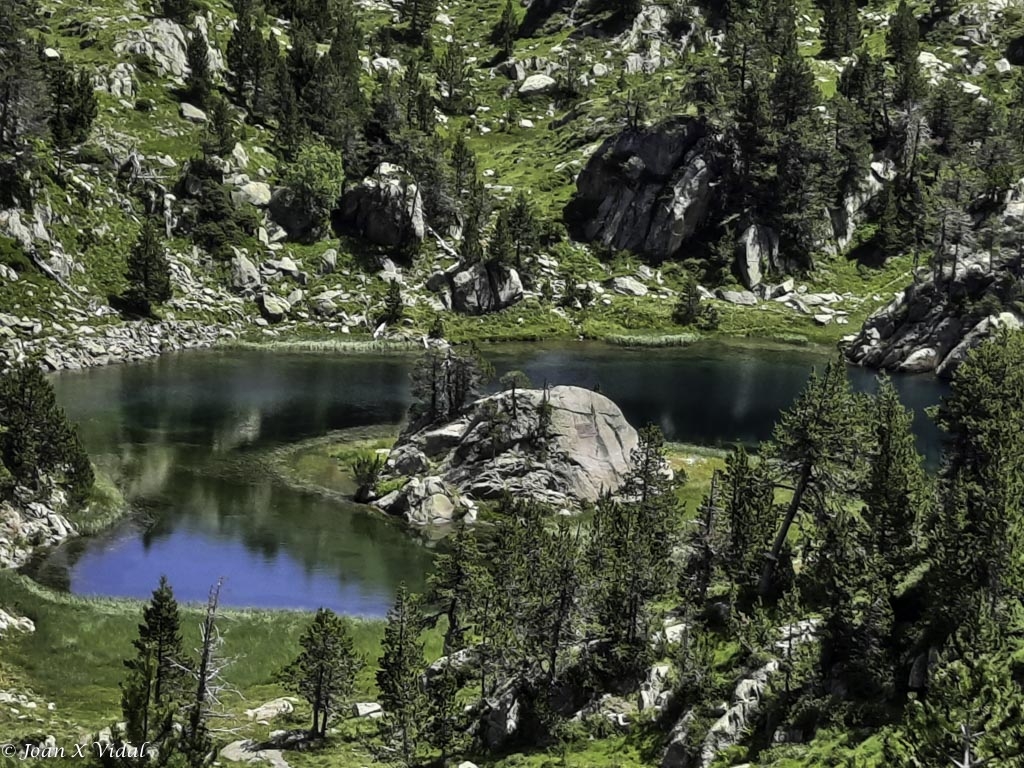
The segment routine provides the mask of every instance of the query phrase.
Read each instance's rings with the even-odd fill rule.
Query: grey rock
[[[353,716],[360,718],[365,718],[379,716],[383,714],[383,710],[380,704],[376,702],[369,702],[365,703],[357,703],[353,704],[352,709]]]
[[[503,309],[523,299],[523,286],[516,270],[494,262],[475,264],[446,276],[450,288],[452,305],[456,311],[467,314],[478,315]]]
[[[417,184],[399,167],[383,162],[371,176],[342,196],[339,213],[339,225],[348,232],[382,246],[399,247],[423,241],[426,229],[423,214],[423,202]]]
[[[573,238],[586,242],[596,242],[616,250],[628,250],[661,260],[673,257],[703,225],[713,197],[713,185],[719,174],[710,161],[710,145],[704,123],[680,117],[650,129],[625,131],[609,138],[594,153],[577,179],[577,191],[564,212]]]
[[[191,104],[182,102],[180,105],[180,113],[183,118],[191,122],[200,123],[204,123],[208,120],[205,112]]]
[[[337,267],[338,251],[332,247],[320,255],[320,272],[324,275],[332,274]]]
[[[757,298],[751,291],[729,291],[721,289],[717,289],[715,293],[716,297],[726,302],[738,305],[753,306],[759,302]]]
[[[268,293],[260,294],[258,301],[258,305],[264,318],[270,322],[274,323],[282,321],[292,309],[286,299]]]
[[[403,433],[396,444],[395,451],[417,450],[427,458],[438,478],[459,493],[476,499],[495,499],[505,492],[534,498],[563,507],[575,507],[582,501],[596,501],[603,492],[619,491],[631,467],[631,453],[637,444],[637,434],[614,403],[602,395],[583,388],[559,386],[548,390],[547,400],[552,408],[547,436],[539,435],[540,409],[545,397],[541,390],[518,390],[515,396],[515,419],[511,391],[487,396],[468,406],[465,412],[447,424],[431,425]],[[509,421],[499,427],[491,416],[498,412],[510,415]]]
[[[248,204],[257,207],[265,207],[269,205],[272,197],[272,192],[270,186],[264,182],[256,181],[249,181],[232,189],[231,194],[233,202],[237,205]]]
[[[1020,323],[1012,307],[1016,296],[1014,289],[1024,261],[1016,247],[1001,247],[998,251],[972,251],[960,256],[954,270],[948,265],[941,276],[929,275],[910,285],[887,305],[870,316],[845,351],[847,358],[856,364],[889,370],[925,371],[936,370],[943,376],[951,376],[970,350],[1004,324],[1012,328]],[[995,228],[997,243],[1009,246],[1024,234],[1024,218],[1018,217],[1017,206],[1024,202],[1024,191],[1013,191],[1007,206]],[[992,317],[983,320],[961,314],[962,308],[973,305],[984,298],[997,304]]]
[[[249,290],[254,292],[261,284],[261,279],[259,271],[250,259],[243,253],[236,251],[230,263],[229,283],[232,289],[238,292]]]
[[[515,691],[508,691],[495,701],[489,701],[489,710],[483,724],[483,741],[491,749],[497,749],[515,735],[518,731],[520,718],[520,705]]]
[[[646,296],[648,293],[648,288],[642,283],[636,279],[631,277],[626,276],[624,277],[615,277],[606,282],[606,286],[615,292],[623,295],[632,296]]]
[[[168,75],[179,78],[184,77],[188,70],[186,50],[187,40],[185,29],[173,21],[163,18],[156,18],[145,28],[128,32],[127,36],[114,44],[113,51],[118,54],[130,54],[144,57],[153,61],[160,76]]]
[[[319,236],[322,223],[317,221],[312,212],[305,207],[299,197],[290,189],[286,187],[279,187],[272,192],[268,207],[268,212],[273,222],[283,229],[289,239],[301,241],[315,238]],[[275,238],[271,235],[271,242],[275,242]]]
[[[525,78],[518,88],[518,94],[521,96],[529,96],[546,93],[552,89],[556,83],[555,79],[545,74],[534,74]]]
[[[761,283],[763,271],[767,266],[776,264],[778,257],[779,237],[772,228],[756,223],[747,227],[739,237],[736,248],[736,258],[737,270],[744,285],[747,289],[752,289]]]

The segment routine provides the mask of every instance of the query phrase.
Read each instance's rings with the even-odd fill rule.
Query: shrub
[[[317,237],[326,227],[329,214],[338,202],[344,180],[344,165],[340,155],[323,143],[311,143],[302,147],[294,161],[285,165],[281,171],[281,183],[295,193],[297,203],[302,209],[308,212],[313,223],[313,237]]]
[[[4,264],[19,273],[27,272],[33,270],[34,266],[20,244],[16,241],[8,237],[0,236],[0,264]]]
[[[374,452],[368,452],[354,459],[350,465],[357,488],[354,497],[356,502],[365,503],[376,496],[376,487],[384,466],[384,460],[381,455]]]

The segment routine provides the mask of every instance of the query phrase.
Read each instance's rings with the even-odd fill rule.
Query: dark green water
[[[408,404],[410,357],[237,351],[206,351],[167,356],[148,363],[63,374],[54,379],[60,401],[76,424],[95,462],[114,475],[138,514],[105,534],[72,542],[50,554],[35,572],[41,578],[77,593],[145,597],[166,573],[181,600],[203,600],[212,582],[224,576],[223,601],[236,606],[311,608],[323,605],[348,614],[382,616],[399,582],[422,588],[432,555],[418,538],[363,507],[289,489],[255,459],[269,449],[339,429],[401,422]],[[537,383],[595,385],[619,404],[633,425],[655,421],[671,440],[707,444],[754,443],[769,436],[778,413],[790,404],[822,356],[811,352],[704,345],[678,350],[628,350],[591,344],[491,347],[485,353],[499,372],[522,368]],[[918,441],[931,457],[937,455],[938,436],[921,411],[940,397],[943,385],[928,377],[897,379],[904,401],[918,412]],[[855,387],[869,390],[875,378],[862,370],[850,370]]]

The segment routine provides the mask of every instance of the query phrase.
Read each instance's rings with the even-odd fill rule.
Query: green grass
[[[54,592],[12,572],[0,572],[0,603],[9,610],[32,619],[37,627],[33,634],[12,634],[1,639],[2,665],[7,675],[19,680],[39,699],[58,703],[53,725],[97,730],[120,717],[119,684],[123,676],[123,660],[131,655],[143,604],[139,601],[103,598],[83,598]],[[298,637],[312,616],[306,612],[221,609],[220,628],[225,639],[224,654],[232,660],[225,673],[226,681],[238,690],[238,695],[229,695],[224,702],[227,712],[239,718],[244,710],[287,693],[273,678],[298,652]],[[355,699],[372,699],[375,695],[374,673],[384,622],[346,618],[358,652],[369,662],[357,679]],[[182,627],[187,650],[196,646],[201,607],[191,605],[182,608]],[[428,658],[440,656],[440,635],[432,631],[425,635]],[[20,727],[4,713],[0,710],[0,730]]]
[[[111,525],[127,513],[128,509],[126,502],[120,490],[112,477],[96,468],[95,473],[95,480],[89,500],[84,509],[72,515],[72,521],[80,534],[86,535],[95,533]]]

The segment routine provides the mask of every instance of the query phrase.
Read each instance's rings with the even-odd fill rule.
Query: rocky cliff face
[[[560,386],[546,390],[523,390],[499,393],[476,401],[456,420],[403,435],[390,454],[385,470],[393,477],[411,477],[407,486],[375,502],[390,512],[403,514],[412,522],[422,524],[450,520],[458,507],[449,499],[461,497],[466,507],[472,509],[472,499],[493,500],[505,493],[570,508],[599,499],[601,493],[618,491],[631,467],[631,453],[638,443],[637,431],[627,422],[616,404],[602,395],[580,387]],[[548,411],[546,425],[541,412]]]
[[[874,368],[912,372],[936,371],[940,376],[950,377],[972,349],[1000,328],[1019,329],[1024,317],[1018,303],[1023,285],[1024,266],[1018,244],[1024,227],[1024,193],[1017,191],[1012,197],[995,228],[997,236],[990,249],[968,252],[940,274],[934,273],[897,294],[891,303],[868,318],[860,332],[850,339],[846,354],[852,362]]]
[[[718,175],[706,127],[701,120],[678,118],[647,129],[627,131],[608,138],[595,153],[577,179],[577,193],[564,212],[573,237],[588,242],[597,242],[616,250],[629,250],[659,261],[673,257],[703,223],[713,200],[713,184]]]

